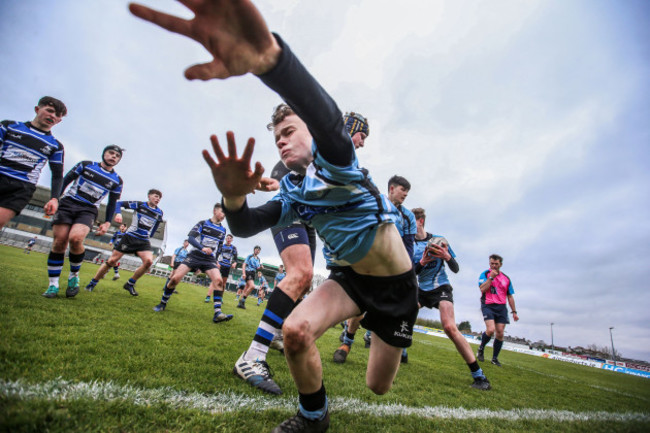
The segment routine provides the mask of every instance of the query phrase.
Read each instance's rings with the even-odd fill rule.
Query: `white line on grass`
[[[28,384],[21,380],[11,381],[0,379],[0,396],[6,398],[58,400],[88,400],[103,401],[126,400],[142,406],[164,404],[179,409],[192,409],[214,413],[222,413],[243,410],[263,411],[268,409],[294,411],[296,406],[294,399],[274,398],[261,395],[253,397],[230,392],[213,394],[179,391],[172,388],[143,389],[128,385],[122,386],[111,382],[105,383],[95,381],[90,383],[81,382],[77,383],[59,379],[40,384]],[[548,420],[560,422],[587,421],[609,421],[624,422],[635,421],[650,422],[650,414],[634,412],[618,413],[601,411],[597,412],[577,412],[553,410],[528,409],[499,410],[454,408],[441,406],[416,408],[397,404],[372,404],[349,398],[335,397],[330,400],[332,412],[338,412],[376,416],[415,416],[427,418],[463,419],[502,419],[511,421],[524,420]]]

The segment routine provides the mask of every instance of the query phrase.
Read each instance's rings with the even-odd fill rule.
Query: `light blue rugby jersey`
[[[450,284],[446,271],[444,260],[437,258],[423,267],[421,271],[417,276],[420,289],[424,291],[430,291],[446,284]],[[427,245],[429,239],[435,235],[428,233],[424,240],[415,240],[414,246],[413,263],[416,264],[420,262]],[[456,256],[449,244],[448,246],[448,251],[454,259]]]
[[[255,271],[261,267],[261,261],[259,257],[255,258],[254,254],[250,254],[245,260],[246,270],[246,272],[250,272]]]
[[[402,205],[396,207],[399,214],[399,218],[397,223],[397,227],[400,234],[403,238],[406,235],[415,235],[417,232],[416,220],[414,214],[408,209]]]
[[[297,220],[315,228],[324,245],[323,250],[328,266],[346,266],[356,263],[366,255],[372,245],[379,225],[385,223],[397,223],[399,216],[398,211],[385,196],[381,194],[366,170],[359,167],[356,155],[350,165],[341,167],[333,165],[322,158],[313,142],[312,149],[315,159],[308,167],[306,174],[300,182],[293,183],[299,175],[292,173],[284,177],[280,183],[280,191],[272,200],[282,203],[282,215],[276,226],[288,225]]]

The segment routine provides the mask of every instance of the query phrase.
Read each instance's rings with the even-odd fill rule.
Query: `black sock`
[[[495,339],[495,341],[493,345],[493,359],[497,359],[503,344],[503,340],[501,340]]]

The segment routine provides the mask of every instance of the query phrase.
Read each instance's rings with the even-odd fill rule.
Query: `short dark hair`
[[[503,263],[503,258],[499,255],[495,254],[493,254],[489,256],[489,259],[494,260],[498,260],[502,265]]]
[[[396,185],[401,186],[405,189],[409,190],[411,189],[411,185],[409,181],[403,177],[402,176],[394,175],[389,179],[388,184],[388,186],[389,190],[391,186]]]
[[[213,210],[218,208],[221,209],[223,208],[221,204],[222,203],[216,203],[214,206]]]
[[[67,108],[63,102],[53,97],[49,96],[43,96],[38,102],[38,106],[41,107],[50,106],[54,108],[57,115],[62,117],[67,115]]]
[[[272,132],[276,126],[280,123],[287,117],[295,114],[292,108],[285,103],[282,103],[275,107],[272,115],[271,122],[267,125],[267,129]]]
[[[254,248],[254,251],[256,249],[260,249],[261,251],[261,247],[258,245],[257,244]]]
[[[418,207],[419,208],[414,208],[410,211],[413,213],[416,220],[422,219],[426,220],[426,216],[425,209]]]
[[[150,189],[147,194],[147,195],[156,194],[160,196],[162,199],[162,192],[160,190],[156,189]]]

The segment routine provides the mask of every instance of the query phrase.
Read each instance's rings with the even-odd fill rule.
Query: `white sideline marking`
[[[143,389],[128,385],[123,386],[108,382],[77,383],[59,379],[40,384],[28,384],[21,380],[11,381],[0,379],[0,396],[17,398],[25,400],[33,399],[62,400],[88,399],[99,401],[128,400],[138,405],[145,406],[157,404],[165,404],[180,409],[192,409],[215,413],[223,413],[241,410],[262,411],[272,409],[279,409],[294,412],[297,405],[293,399],[258,396],[253,397],[229,392],[209,395],[192,392],[179,391],[169,387],[152,389]],[[406,415],[426,418],[465,419],[547,420],[562,422],[585,421],[609,421],[624,422],[635,421],[650,422],[650,414],[634,412],[619,413],[602,411],[594,412],[577,412],[553,410],[528,409],[499,410],[454,408],[441,406],[416,408],[397,404],[376,404],[366,403],[359,400],[341,397],[330,398],[331,411],[374,416],[391,416]]]

